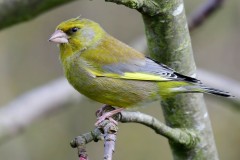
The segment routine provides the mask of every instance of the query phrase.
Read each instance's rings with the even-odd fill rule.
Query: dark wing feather
[[[178,78],[175,80],[179,79],[177,80],[182,80],[195,83],[201,83],[201,81],[195,78],[194,78],[187,76],[181,74],[176,72],[171,68],[165,65],[160,63],[155,60],[152,59],[148,57],[146,58],[149,59],[153,61],[159,65],[163,68],[164,68],[168,71],[172,71],[171,75],[170,76],[170,77],[174,77]]]
[[[105,65],[101,68],[105,71],[104,72],[120,74],[120,75],[124,75],[124,73],[129,72],[134,72],[145,73],[149,74],[158,75],[162,77],[166,78],[170,80],[181,81],[185,81],[193,83],[201,83],[200,81],[194,78],[183,75],[176,72],[172,69],[163,64],[157,62],[149,58],[145,58],[145,60],[143,61],[137,61],[131,60],[127,62],[123,63],[112,64],[108,65]]]

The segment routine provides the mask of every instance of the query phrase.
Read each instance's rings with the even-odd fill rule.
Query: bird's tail
[[[233,98],[236,97],[232,95],[228,92],[213,88],[207,87],[205,87],[204,90],[205,94],[206,93],[212,94],[225,97]]]
[[[182,93],[205,93],[212,94],[216,95],[230,98],[234,98],[235,96],[232,95],[228,92],[221,90],[205,86],[201,84],[197,85],[189,86],[183,86],[175,88],[173,88],[174,93],[175,92]]]

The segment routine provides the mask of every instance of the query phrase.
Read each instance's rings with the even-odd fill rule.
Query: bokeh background
[[[42,85],[63,75],[62,69],[58,57],[58,48],[47,41],[57,25],[62,21],[79,15],[97,21],[104,27],[106,31],[126,43],[131,43],[136,39],[144,34],[144,26],[140,14],[134,10],[129,9],[125,7],[102,1],[96,1],[80,0],[65,5],[45,13],[31,21],[14,26],[1,31],[0,32],[0,106],[10,102],[23,93]],[[86,98],[79,103],[75,103],[47,116],[43,119],[36,122],[19,135],[0,145],[0,160],[47,160],[53,159],[64,160],[77,159],[76,150],[72,149],[69,144],[70,140],[76,136],[89,131],[94,127],[95,118],[94,114],[101,104],[92,101]],[[223,7],[212,16],[200,27],[195,30],[191,33],[195,59],[197,67],[233,78],[234,79],[240,81],[240,76],[239,72],[240,66],[240,1],[236,0],[231,0],[224,3]],[[151,159],[172,159],[171,153],[166,139],[157,135],[151,130],[143,126],[135,124],[121,124],[116,146],[115,159],[136,159],[140,160]],[[225,160],[236,160],[240,159],[240,114],[239,110],[234,109],[227,103],[211,96],[205,96],[213,128],[220,159]],[[103,142],[91,143],[87,147],[90,159],[102,159],[103,153]],[[139,110],[154,116],[164,121],[159,105],[159,101]],[[204,0],[185,0],[185,4],[187,15],[194,11]]]

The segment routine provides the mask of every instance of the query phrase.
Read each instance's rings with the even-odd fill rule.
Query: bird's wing
[[[105,65],[103,66],[101,71],[99,70],[90,69],[90,68],[87,69],[90,74],[96,77],[105,77],[121,79],[135,80],[144,81],[173,81],[171,80],[180,81],[186,81],[196,83],[200,83],[200,81],[194,78],[188,77],[175,72],[174,70],[166,66],[167,65],[160,64],[148,58],[145,58],[144,62],[140,63],[135,63],[134,61],[125,63],[121,63]]]

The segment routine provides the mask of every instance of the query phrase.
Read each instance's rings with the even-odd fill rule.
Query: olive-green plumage
[[[55,32],[49,40],[60,44],[60,58],[64,69],[65,75],[70,83],[77,91],[94,100],[102,103],[120,107],[127,108],[136,106],[170,96],[177,93],[198,92],[202,92],[211,93],[228,97],[230,96],[228,93],[215,89],[204,86],[199,80],[179,74],[164,65],[159,64],[133,49],[127,45],[114,38],[104,31],[97,23],[87,19],[81,19],[77,17],[66,21],[58,25]]]

